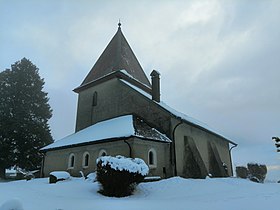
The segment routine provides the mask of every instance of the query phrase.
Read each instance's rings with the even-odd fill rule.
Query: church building
[[[43,175],[47,176],[53,171],[67,171],[73,176],[80,176],[80,170],[86,175],[96,170],[96,158],[107,155],[113,156],[120,155],[127,157],[144,159],[150,169],[149,176],[159,176],[163,178],[178,176],[188,178],[223,177],[232,176],[232,170],[231,149],[238,145],[227,138],[211,129],[207,125],[174,110],[161,101],[160,94],[160,73],[153,69],[148,79],[122,32],[120,22],[118,30],[81,84],[73,90],[78,96],[78,102],[75,133],[53,143],[41,149],[44,153],[43,168]]]

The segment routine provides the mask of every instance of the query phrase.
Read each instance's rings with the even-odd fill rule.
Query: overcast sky
[[[262,149],[265,144],[271,153],[276,154],[271,137],[280,135],[280,1],[276,0],[253,0],[169,1],[98,1],[88,0],[72,1],[50,0],[46,1],[34,0],[0,0],[0,71],[4,70],[17,61],[25,57],[31,60],[40,70],[40,74],[45,80],[45,91],[49,93],[50,101],[53,111],[53,116],[50,122],[53,138],[58,139],[74,132],[76,112],[77,96],[72,90],[80,84],[117,30],[117,24],[120,17],[122,24],[122,30],[147,75],[154,69],[158,70],[161,74],[161,88],[162,100],[175,109],[206,123],[240,145],[238,151],[248,152],[248,159],[262,156]],[[259,148],[254,150],[250,148]]]

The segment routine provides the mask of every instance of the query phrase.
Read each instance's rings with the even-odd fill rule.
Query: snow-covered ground
[[[0,210],[23,210],[90,210],[94,209],[99,210],[154,210],[158,209],[163,210],[182,210],[191,209],[189,210],[218,209],[224,210],[249,209],[259,210],[267,209],[274,210],[279,209],[280,184],[268,182],[264,184],[260,184],[236,178],[211,179],[201,180],[185,179],[176,177],[170,179],[148,183],[141,183],[138,187],[134,195],[123,198],[110,198],[97,193],[99,187],[98,183],[85,180],[81,178],[75,178],[55,184],[48,184],[48,178],[36,179],[29,181],[17,181],[5,183],[0,183]]]

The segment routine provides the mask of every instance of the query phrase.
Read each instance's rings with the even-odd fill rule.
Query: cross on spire
[[[119,18],[119,20],[118,27],[121,28],[121,23]]]

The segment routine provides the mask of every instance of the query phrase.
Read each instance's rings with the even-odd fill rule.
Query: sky
[[[74,132],[76,114],[77,96],[72,90],[80,85],[117,30],[118,21],[121,20],[123,32],[147,75],[154,69],[161,73],[161,99],[171,107],[204,122],[239,145],[232,153],[237,163],[249,161],[264,162],[269,159],[271,165],[280,161],[271,136],[280,136],[280,41],[280,0],[223,0],[199,1],[195,0],[183,1],[137,1],[129,0],[123,1],[67,0],[0,0],[0,71],[10,68],[11,64],[25,57],[32,61],[39,69],[39,73],[45,81],[45,90],[48,94],[53,112],[53,116],[50,122],[53,137],[57,140]]]

